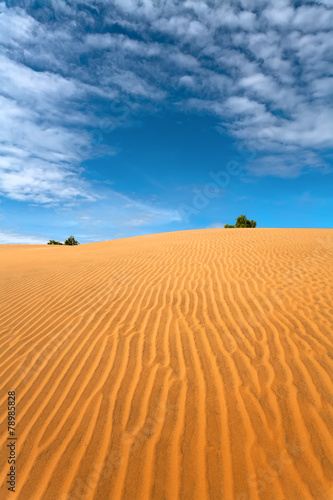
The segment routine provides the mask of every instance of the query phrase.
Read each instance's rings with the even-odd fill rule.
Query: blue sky
[[[233,222],[242,213],[257,221],[259,227],[331,227],[333,171],[333,0],[293,2],[286,0],[183,1],[163,0],[63,1],[37,2],[18,0],[0,4],[0,195],[0,243],[44,243],[51,239],[65,240],[71,233],[82,243],[167,231],[216,227]]]

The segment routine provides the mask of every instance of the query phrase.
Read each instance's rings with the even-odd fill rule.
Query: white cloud
[[[44,239],[36,236],[25,235],[14,233],[8,231],[4,231],[0,230],[0,244],[33,244],[37,245],[41,244],[45,244],[48,242]]]
[[[178,222],[182,220],[178,210],[168,209],[136,200],[122,194],[114,192],[114,199],[117,200],[116,210],[118,211],[117,221],[117,225],[122,227],[131,226],[145,226],[162,225],[171,222]],[[123,206],[125,210],[119,210],[119,206]]]
[[[302,6],[297,9],[293,23],[296,28],[308,32],[317,32],[322,30],[327,31],[325,30],[331,31],[333,24],[333,10],[329,10],[321,6]]]
[[[315,169],[320,169],[325,170],[325,164],[323,160],[314,153],[307,151],[302,152],[296,151],[289,151],[288,153],[271,155],[267,153],[265,156],[259,155],[252,161],[249,163],[248,168],[251,174],[255,176],[260,176],[264,175],[269,176],[273,176],[287,178],[293,178],[298,177],[303,170],[307,171]]]
[[[219,8],[211,13],[212,19],[213,24],[215,27],[226,26],[232,29],[241,28],[246,30],[250,30],[254,29],[256,18],[255,14],[253,12],[245,11],[235,11],[233,7],[227,3],[224,6]]]
[[[79,162],[85,158],[92,138],[82,127],[90,124],[90,113],[84,114],[78,110],[77,102],[93,89],[89,86],[50,72],[37,72],[26,66],[0,55],[0,105],[2,111],[0,117],[1,138],[0,145],[0,192],[11,199],[41,203],[49,203],[74,199],[94,200],[95,196],[89,192],[89,187],[80,176]]]
[[[184,86],[193,87],[195,86],[195,80],[193,76],[187,75],[183,75],[179,80],[180,85]]]
[[[189,69],[193,68],[197,68],[199,65],[198,61],[192,56],[190,55],[179,52],[175,52],[175,53],[170,54],[170,60],[178,65],[183,68],[189,68]]]
[[[110,128],[129,123],[133,113],[155,111],[162,108],[189,108],[217,116],[224,130],[250,147],[256,147],[268,160],[259,160],[251,168],[258,175],[299,175],[303,169],[323,167],[319,154],[333,147],[332,81],[333,13],[331,0],[307,3],[296,8],[292,1],[240,0],[236,2],[178,1],[126,0],[100,1],[89,7],[59,0],[47,8],[34,10],[29,2],[22,2],[22,8],[0,4],[0,103],[2,112],[0,118],[1,136],[0,145],[1,193],[13,199],[40,203],[71,202],[79,199],[93,200],[97,197],[84,178],[81,163],[95,154],[91,145],[93,137],[87,130],[93,128],[96,136],[103,137],[103,131],[96,130],[103,121],[100,117],[107,102]],[[152,215],[143,215],[131,221],[148,221]],[[171,212],[164,217],[174,220],[177,215]],[[259,139],[268,130],[265,142]]]
[[[281,6],[275,6],[271,6],[264,10],[263,15],[271,25],[280,26],[285,26],[289,24],[292,20],[295,14],[295,12],[293,8],[285,4],[282,9]]]
[[[122,70],[124,71],[118,71],[118,73],[109,77],[109,82],[115,84],[128,94],[133,94],[139,96],[146,97],[152,99],[160,99],[166,94],[163,91],[153,87],[139,76],[132,71]]]
[[[323,4],[327,6],[328,7],[333,7],[333,0],[318,0],[318,2]]]
[[[135,233],[138,227],[150,228],[150,230],[157,226],[167,225],[171,222],[181,222],[181,215],[178,210],[172,209],[162,206],[158,202],[150,203],[144,200],[139,200],[116,191],[112,189],[106,189],[98,204],[86,204],[84,213],[80,207],[61,208],[58,213],[66,220],[68,225],[74,226],[76,225],[84,230],[86,235],[90,235],[93,239],[101,239],[100,234],[105,234],[105,230],[110,233],[110,239],[121,228],[123,236],[129,236]]]
[[[6,46],[15,45],[13,46],[18,47],[23,43],[29,41],[33,32],[38,29],[38,24],[31,16],[26,16],[24,10],[19,8],[8,9],[3,2],[0,5],[1,12],[0,19],[0,43]]]
[[[261,113],[265,111],[265,106],[255,101],[251,100],[246,97],[238,96],[235,96],[228,98],[225,104],[226,108],[234,115],[245,114],[252,114]]]

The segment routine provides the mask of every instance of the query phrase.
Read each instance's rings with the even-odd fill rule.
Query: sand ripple
[[[332,288],[333,231],[321,229],[219,229],[160,234],[73,247],[23,246],[0,246],[2,264],[0,352],[1,382],[0,470],[1,498],[64,500],[101,499],[266,500],[333,500],[333,409]],[[9,390],[16,390],[18,401],[18,458],[16,495],[8,492],[5,483],[8,470],[6,446],[6,397]]]

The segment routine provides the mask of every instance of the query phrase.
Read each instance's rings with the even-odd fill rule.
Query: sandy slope
[[[332,306],[331,302],[333,231],[320,229],[214,229],[163,234],[71,247],[27,246],[1,246],[1,306],[0,357],[1,379],[0,470],[1,498],[64,500],[93,499],[149,499],[324,500],[333,499],[333,391]],[[8,472],[7,453],[6,397],[9,390],[15,390],[18,398],[18,475],[16,495],[6,491],[5,476]]]

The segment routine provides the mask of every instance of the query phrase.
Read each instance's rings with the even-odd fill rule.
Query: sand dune
[[[23,500],[140,499],[333,500],[333,408],[332,289],[333,231],[321,229],[213,229],[169,233],[70,247],[30,246],[1,246],[1,313],[0,350],[1,384],[0,469],[1,499],[13,498]],[[12,390],[17,393],[17,482],[15,494],[7,491],[7,392]]]

